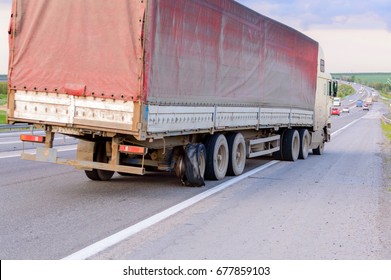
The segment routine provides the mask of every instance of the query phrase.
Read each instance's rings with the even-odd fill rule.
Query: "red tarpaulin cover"
[[[318,43],[295,30],[261,15],[233,1],[227,0],[155,0],[149,2],[147,47],[148,57],[146,90],[148,94],[148,100],[159,103],[164,102],[193,104],[262,105],[277,107],[293,107],[313,110],[315,98],[318,54]]]
[[[15,32],[15,38],[11,37],[10,52],[12,70],[10,76],[11,88],[55,92],[79,95],[93,95],[108,98],[123,99],[127,100],[136,99],[140,91],[140,78],[143,70],[141,35],[143,18],[145,10],[145,1],[125,0],[117,0],[113,1],[99,0],[13,0],[13,19],[12,28]]]
[[[137,100],[143,85],[142,97],[144,101],[161,104],[216,105],[289,107],[313,110],[316,87],[318,44],[297,31],[261,15],[231,0],[111,0],[13,0],[13,5],[15,38],[11,37],[11,63],[10,80],[12,88],[45,91],[66,93],[74,95],[93,95],[107,98]],[[145,57],[143,57],[143,42],[145,38]],[[143,32],[144,13],[146,20]]]

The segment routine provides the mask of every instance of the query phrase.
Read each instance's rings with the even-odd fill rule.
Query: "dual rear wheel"
[[[205,178],[211,180],[221,180],[227,175],[236,176],[241,175],[245,167],[246,157],[246,146],[244,138],[241,133],[231,133],[226,136],[222,134],[209,135],[205,140],[204,143],[206,150],[206,163]]]
[[[281,150],[274,155],[281,160],[291,161],[295,161],[298,159],[306,159],[309,154],[311,142],[311,135],[308,130],[303,128],[298,130],[293,129],[289,129],[284,132],[281,138]],[[312,149],[314,155],[322,155],[324,151],[324,142],[321,142],[317,148]]]

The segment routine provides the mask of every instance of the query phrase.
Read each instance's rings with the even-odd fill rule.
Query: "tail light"
[[[47,138],[43,136],[31,135],[22,134],[21,136],[20,134],[20,140],[26,142],[45,143],[45,138]]]

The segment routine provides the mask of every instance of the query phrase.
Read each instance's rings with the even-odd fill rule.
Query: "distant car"
[[[356,107],[362,107],[363,105],[363,101],[361,100],[357,100],[356,105]]]
[[[339,108],[334,108],[336,107],[332,108],[332,110],[331,114],[334,115],[338,115],[339,116],[340,115],[340,111]]]
[[[350,113],[350,111],[349,107],[344,107],[342,111],[342,113]]]
[[[368,104],[364,104],[363,106],[363,110],[369,110],[369,105]]]

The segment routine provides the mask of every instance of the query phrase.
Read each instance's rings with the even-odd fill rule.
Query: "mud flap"
[[[205,185],[204,178],[203,178],[205,170],[205,166],[206,152],[205,148],[203,144],[190,144],[186,146],[185,151],[184,159],[185,171],[181,178],[182,183],[186,186],[197,187],[201,187]]]

